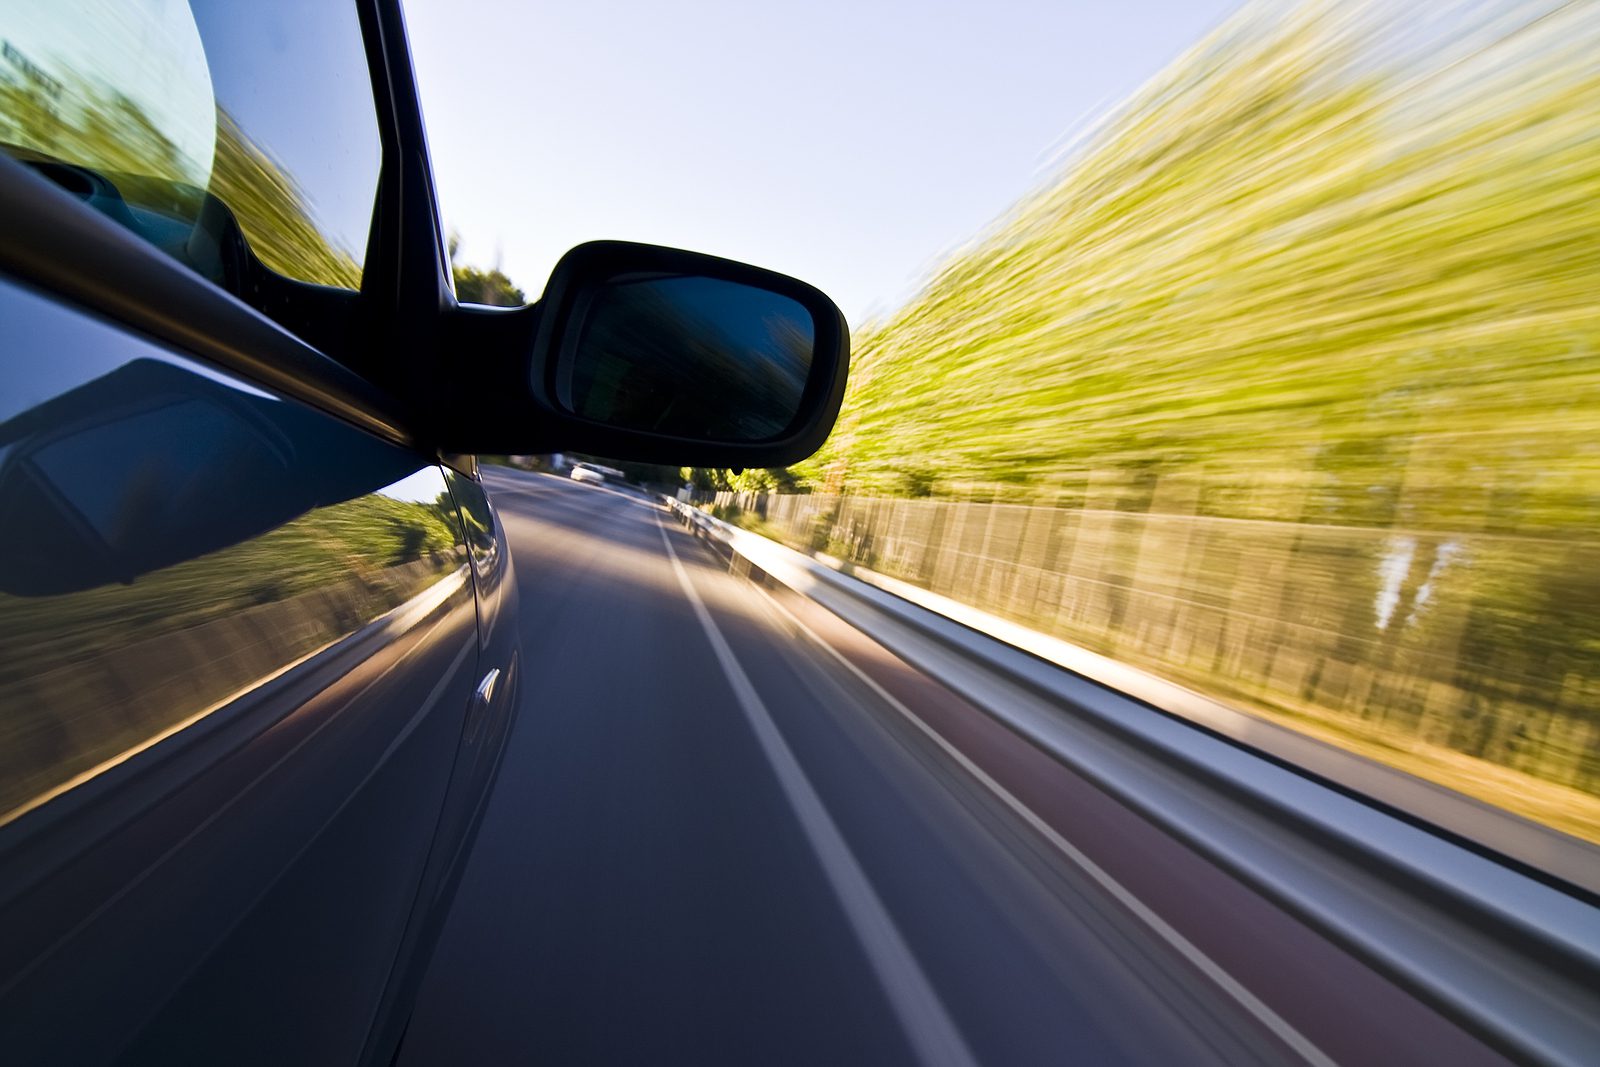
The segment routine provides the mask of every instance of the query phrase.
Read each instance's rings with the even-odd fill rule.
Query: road
[[[1496,1062],[1489,1052],[1026,745],[813,605],[741,580],[661,509],[625,493],[543,476],[490,472],[489,483],[508,529],[521,587],[525,675],[519,721],[403,1048],[401,1064],[1112,1064]]]

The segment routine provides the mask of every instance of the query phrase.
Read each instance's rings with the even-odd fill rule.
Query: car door
[[[440,465],[10,282],[0,289],[4,320],[22,328],[27,359],[6,361],[4,397],[48,396],[0,421],[0,510],[6,517],[0,584],[5,822],[0,828],[0,957],[7,971],[0,993],[0,1041],[27,1061],[94,1062],[125,1051],[142,1060],[257,1058],[273,1062],[355,1058],[376,1010],[423,875],[475,684],[479,657],[471,567],[460,518]],[[29,378],[26,367],[55,351],[76,353],[70,367]]]
[[[393,992],[420,957],[472,817],[441,825],[459,758],[482,784],[466,728],[505,712],[482,682],[475,558],[440,457],[416,448],[387,396],[340,365],[381,361],[382,288],[359,249],[381,246],[381,142],[358,7],[332,4],[231,5],[187,5],[41,5],[7,17],[0,89],[0,213],[9,234],[0,263],[0,691],[0,1046],[12,1062],[339,1063],[388,1058],[372,1037],[377,1020],[400,1015]]]

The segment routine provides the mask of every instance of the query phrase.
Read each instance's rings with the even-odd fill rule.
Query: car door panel
[[[0,915],[0,1046],[19,1061],[348,1062],[360,1055],[410,926],[431,859],[457,843],[434,841],[480,670],[474,579],[460,516],[439,464],[20,286],[0,281],[0,311],[16,349],[0,370],[0,503],[6,515],[0,561]]]

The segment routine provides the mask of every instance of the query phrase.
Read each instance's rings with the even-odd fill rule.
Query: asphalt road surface
[[[490,472],[487,479],[507,525],[522,593],[524,703],[472,856],[404,1043],[401,1064],[1171,1064],[1492,1062],[1487,1051],[1027,746],[816,607],[740,579],[660,508],[627,493],[538,475]]]

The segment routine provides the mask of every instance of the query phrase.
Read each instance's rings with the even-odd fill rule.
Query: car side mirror
[[[805,458],[824,441],[838,413],[846,377],[849,332],[836,305],[818,289],[790,277],[716,257],[648,245],[607,241],[584,244],[568,252],[555,268],[541,303],[529,370],[535,401],[559,420],[564,449],[674,464],[718,466],[779,466]]]

